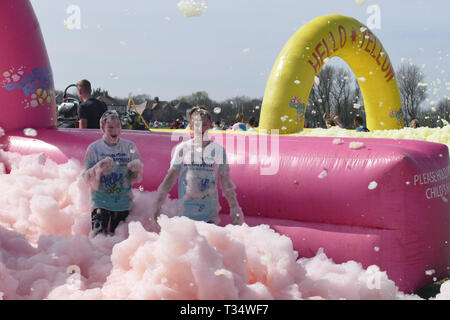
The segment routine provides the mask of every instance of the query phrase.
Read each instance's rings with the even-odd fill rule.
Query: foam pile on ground
[[[0,174],[0,297],[4,299],[375,299],[420,299],[416,296],[402,294],[387,276],[374,265],[364,270],[359,263],[352,261],[337,265],[320,250],[314,258],[299,258],[290,239],[277,233],[265,225],[250,227],[246,225],[221,227],[176,216],[177,200],[167,201],[163,211],[169,215],[159,218],[161,229],[159,234],[154,232],[153,208],[156,198],[155,192],[134,190],[135,206],[126,222],[118,227],[114,236],[89,238],[90,223],[89,190],[80,177],[81,165],[75,160],[59,165],[41,155],[23,156],[1,151],[0,161],[6,164],[10,174]],[[438,298],[449,299],[450,285],[445,283]]]
[[[25,235],[32,242],[36,242],[40,235],[59,235],[65,237],[71,236],[75,233],[89,233],[89,217],[85,214],[90,211],[90,191],[80,176],[81,166],[77,161],[71,160],[64,164],[58,165],[41,154],[22,157],[21,155],[7,152],[0,150],[0,162],[10,169],[10,175],[0,175],[0,226],[17,231]]]

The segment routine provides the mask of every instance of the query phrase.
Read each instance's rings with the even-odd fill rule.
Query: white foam
[[[220,227],[177,216],[178,200],[167,199],[162,209],[163,214],[159,221],[161,232],[156,234],[157,227],[154,218],[156,196],[155,192],[133,190],[134,206],[128,219],[117,228],[114,236],[90,238],[90,191],[80,176],[82,167],[75,159],[59,165],[42,155],[25,156],[0,150],[0,163],[7,167],[10,173],[0,172],[0,296],[4,299],[259,299],[420,299],[414,295],[404,295],[383,271],[374,265],[365,269],[355,260],[336,265],[322,249],[312,258],[299,258],[289,238],[279,234],[266,225],[251,227],[245,225]],[[419,134],[426,138],[439,141],[448,128],[399,130],[412,135]],[[435,299],[450,299],[450,280],[441,286],[441,292]],[[358,137],[357,133],[331,129],[322,131]],[[380,247],[374,247],[374,252],[381,252]],[[381,132],[373,132],[371,136],[379,136]],[[314,133],[322,132],[315,128]]]

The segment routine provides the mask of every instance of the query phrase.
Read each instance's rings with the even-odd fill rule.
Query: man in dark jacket
[[[91,83],[87,80],[81,80],[77,83],[78,95],[82,102],[79,107],[78,112],[79,118],[79,128],[96,129],[100,129],[100,118],[102,117],[103,113],[107,111],[107,107],[105,103],[92,97],[92,92]]]

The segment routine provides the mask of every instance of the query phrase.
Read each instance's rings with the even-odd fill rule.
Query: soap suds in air
[[[324,179],[328,174],[328,173],[327,169],[324,169],[318,176],[319,179]]]
[[[193,17],[200,16],[206,11],[208,7],[206,2],[205,1],[183,0],[177,4],[177,5],[179,9],[182,13],[184,17],[189,18]]]
[[[377,188],[378,184],[376,181],[373,181],[369,183],[368,188],[369,190],[373,190]]]

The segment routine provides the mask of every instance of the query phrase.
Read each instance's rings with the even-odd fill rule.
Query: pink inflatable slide
[[[300,257],[312,257],[320,247],[337,263],[354,260],[362,263],[365,268],[374,264],[387,272],[401,290],[408,293],[433,282],[426,272],[433,269],[433,277],[440,279],[450,275],[450,205],[448,201],[450,190],[449,150],[445,145],[433,143],[407,140],[343,138],[337,141],[333,138],[309,138],[305,137],[226,134],[210,134],[227,149],[233,180],[237,187],[238,199],[249,225],[267,224],[280,233],[290,237]],[[56,129],[56,111],[52,73],[39,25],[28,0],[2,0],[0,4],[0,42],[9,46],[0,52],[0,125],[6,133],[0,140],[5,150],[22,154],[43,153],[60,164],[71,158],[82,161],[87,146],[101,136],[99,130]],[[178,143],[177,137],[185,137],[186,133],[152,133],[141,131],[123,131],[123,137],[135,141],[145,165],[143,188],[155,191],[167,172],[173,147]],[[229,222],[227,203],[221,198],[223,224]],[[33,128],[38,132],[35,138],[24,134],[25,128]],[[356,149],[351,142],[360,142]],[[176,198],[176,187],[171,196]]]

